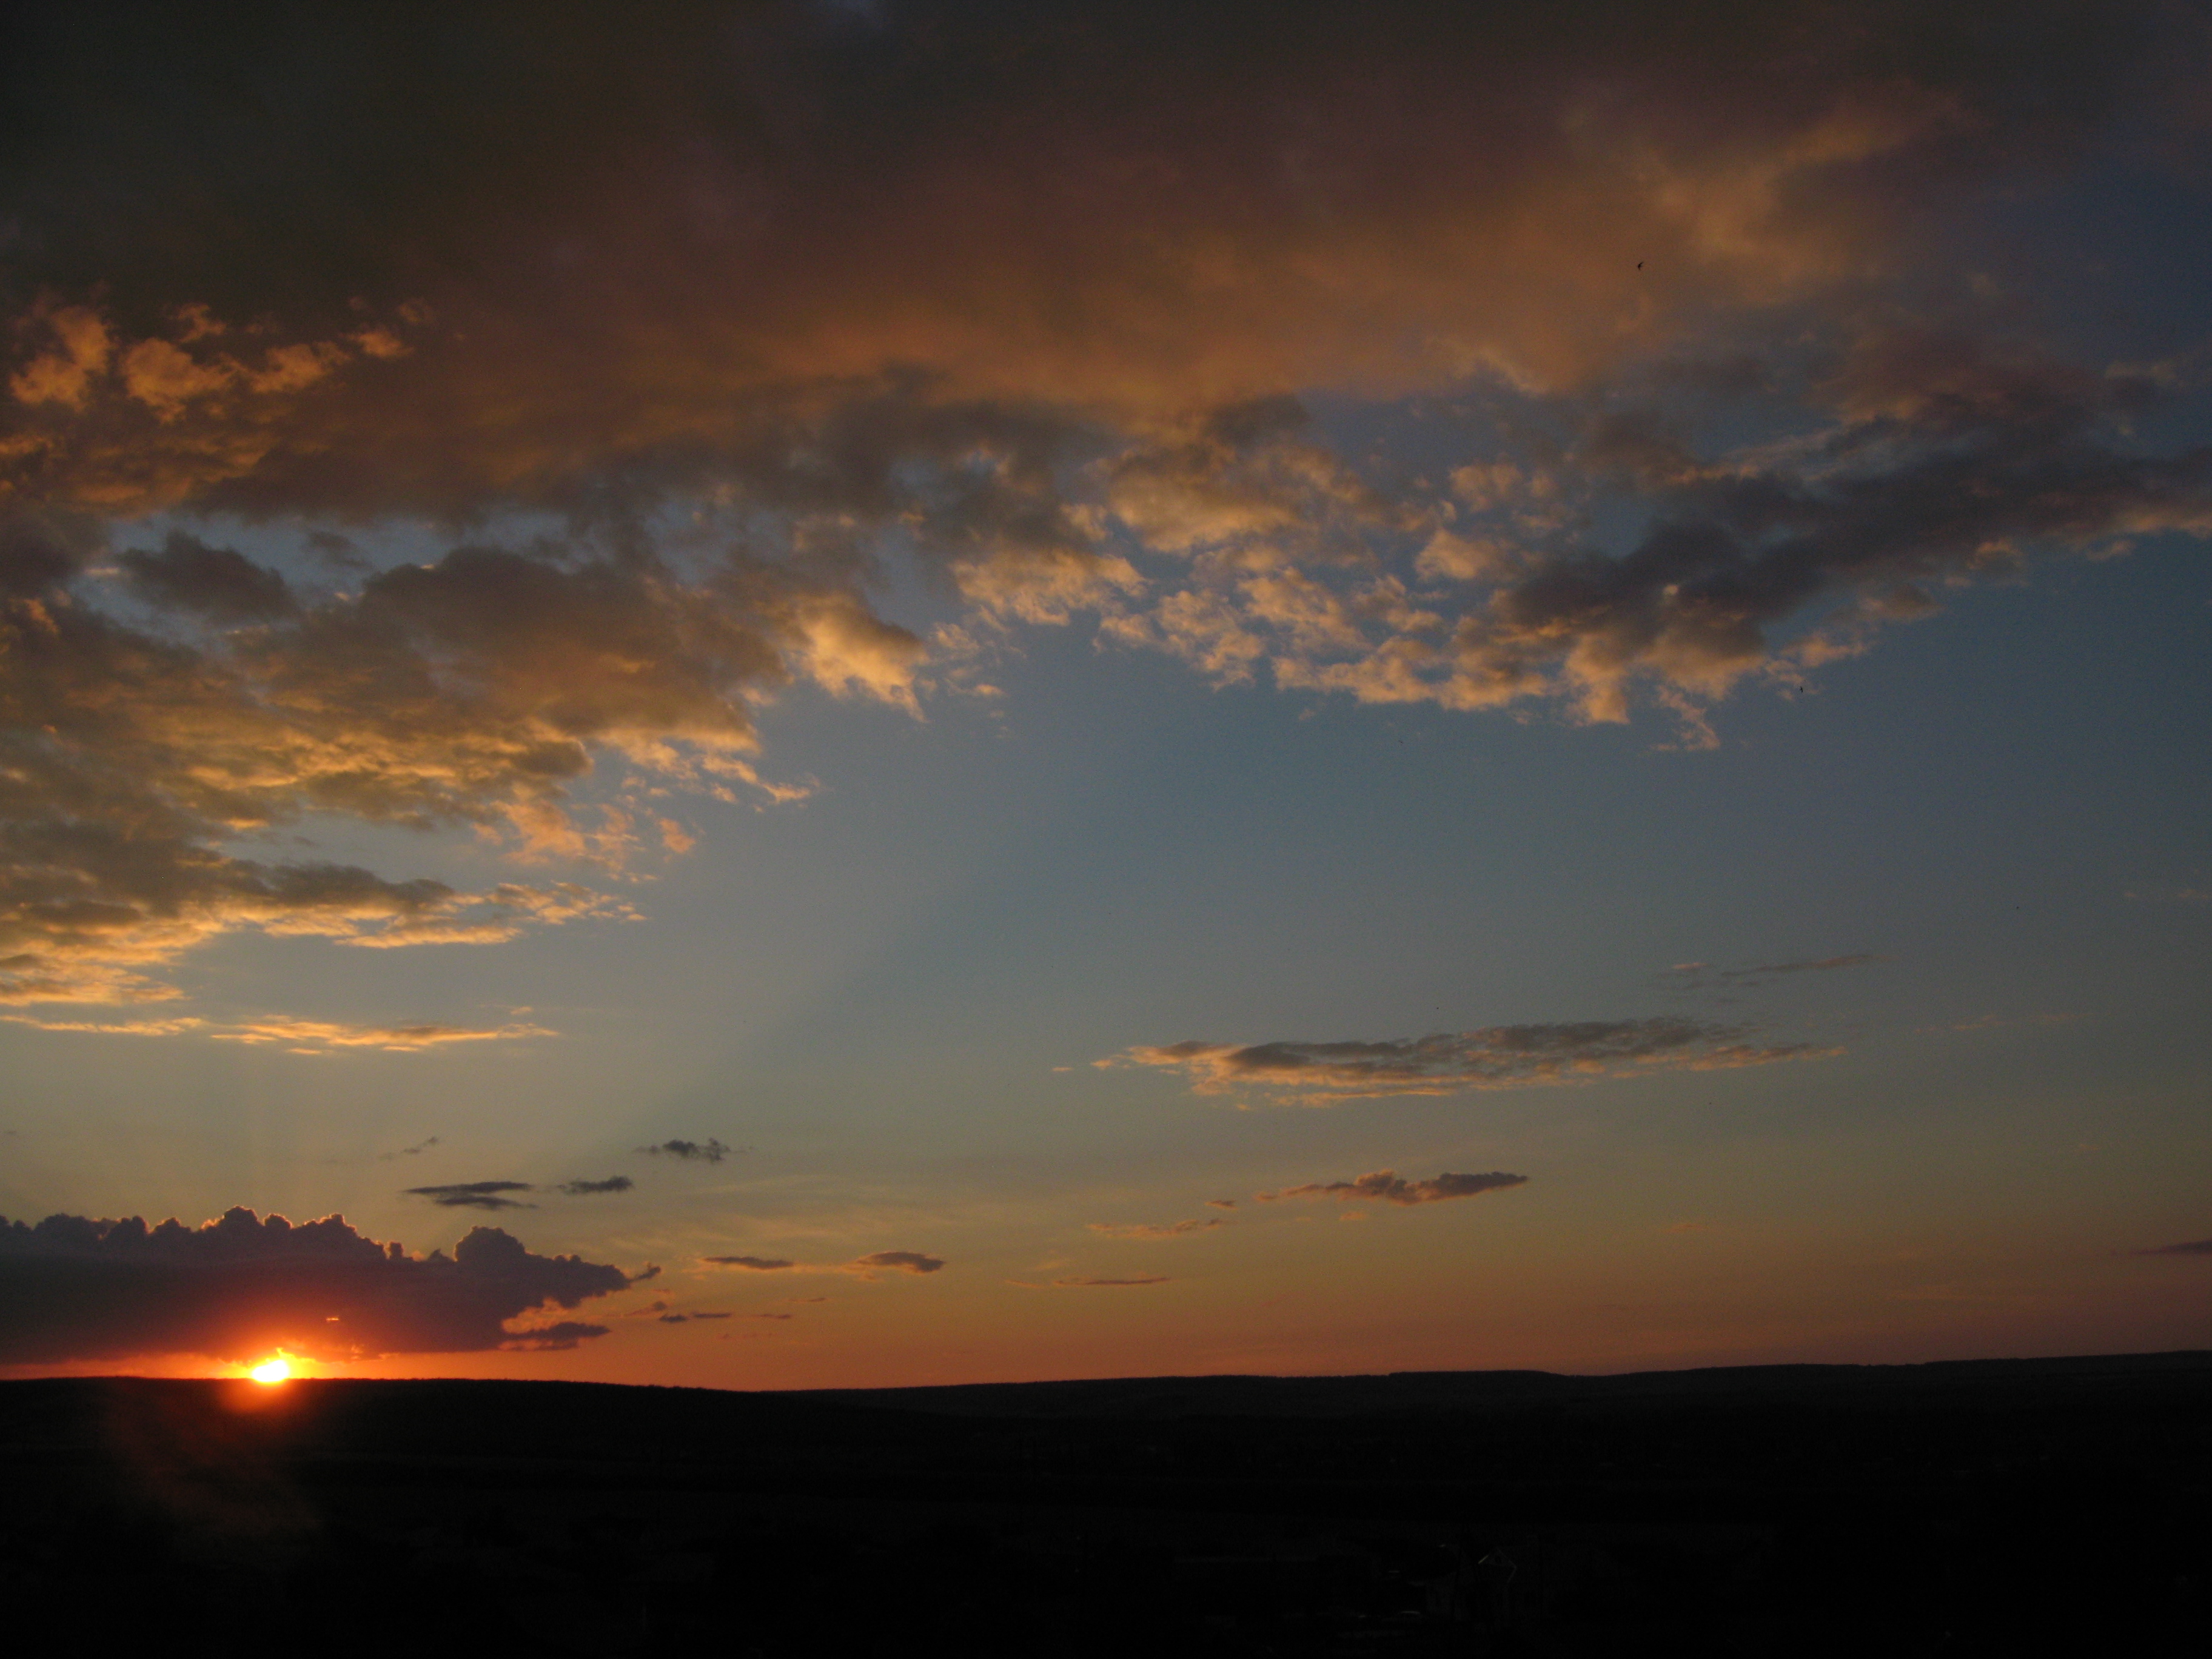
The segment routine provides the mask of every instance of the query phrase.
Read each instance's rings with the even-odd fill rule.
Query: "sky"
[[[2212,11],[2201,4],[1054,5],[842,3],[16,9],[0,72],[0,1374],[232,1375],[276,1353],[314,1375],[568,1377],[754,1389],[1164,1374],[1888,1362],[2212,1346]]]

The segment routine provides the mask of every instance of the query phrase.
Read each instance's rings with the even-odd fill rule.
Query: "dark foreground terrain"
[[[0,1383],[0,1626],[26,1653],[274,1650],[310,1655],[1279,1655],[2157,1653],[2203,1651],[2212,1613],[2212,1353],[1894,1367],[1770,1368],[1589,1378],[1531,1373],[1410,1374],[1337,1379],[1198,1378],[775,1395],[552,1383],[316,1382],[254,1385],[116,1379]]]

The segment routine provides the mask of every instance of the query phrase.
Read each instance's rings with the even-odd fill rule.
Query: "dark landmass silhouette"
[[[1202,1376],[769,1394],[553,1382],[302,1381],[283,1385],[111,1378],[0,1382],[0,1591],[16,1635],[88,1652],[267,1641],[317,1654],[787,1655],[1589,1655],[1678,1650],[1740,1655],[2187,1650],[2212,1613],[2212,1352],[1891,1366],[1782,1366],[1589,1377],[1515,1371],[1330,1377]]]

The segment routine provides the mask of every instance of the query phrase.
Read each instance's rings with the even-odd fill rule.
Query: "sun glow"
[[[292,1368],[288,1359],[280,1354],[252,1367],[248,1374],[255,1382],[264,1385],[276,1385],[287,1381],[292,1375]]]

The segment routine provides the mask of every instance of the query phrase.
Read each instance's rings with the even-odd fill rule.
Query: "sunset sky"
[[[320,1375],[516,1375],[767,1389],[1119,1375],[1885,1361],[2212,1346],[2212,9],[2202,4],[793,4],[19,7],[0,49],[0,1372],[230,1373],[281,1349]]]

